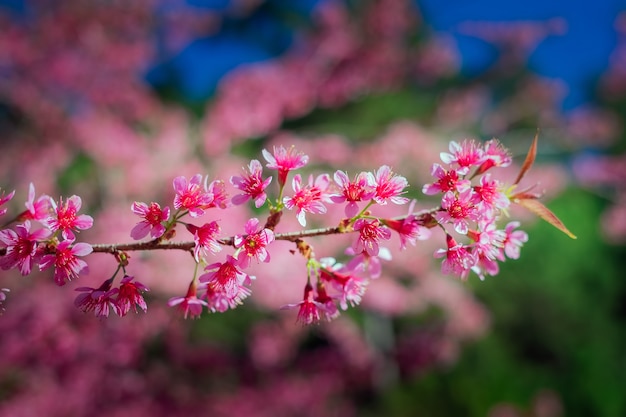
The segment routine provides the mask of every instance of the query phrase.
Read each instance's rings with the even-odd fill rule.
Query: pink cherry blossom
[[[334,259],[330,258],[325,258],[332,260],[333,265],[327,262],[321,261],[322,265],[319,270],[320,274],[320,279],[329,283],[336,290],[340,292],[340,305],[343,310],[347,310],[349,304],[353,306],[359,305],[366,290],[369,282],[367,278],[358,275],[353,271],[339,263],[334,263]]]
[[[99,288],[83,287],[76,288],[75,290],[83,293],[77,296],[74,302],[75,306],[85,312],[93,311],[96,317],[108,317],[112,307],[115,312],[116,305],[113,296],[117,294],[119,290],[116,288],[111,288],[113,279],[112,278],[103,282],[103,283]]]
[[[380,224],[379,219],[367,219],[361,218],[356,221],[354,225],[354,230],[360,232],[352,247],[356,254],[364,250],[369,256],[376,256],[379,252],[379,240],[389,240],[391,236],[390,229]]]
[[[93,224],[93,219],[91,216],[84,214],[79,215],[77,214],[81,207],[82,203],[80,196],[73,195],[64,202],[62,197],[57,205],[53,199],[51,202],[56,215],[48,217],[43,223],[53,232],[60,230],[64,239],[72,240],[76,238],[72,229],[85,230],[91,228]]]
[[[265,190],[272,180],[272,177],[263,180],[262,175],[262,165],[258,160],[254,159],[250,163],[248,167],[250,173],[248,174],[244,173],[243,176],[232,176],[230,180],[231,184],[244,193],[236,195],[232,198],[233,204],[238,205],[242,204],[251,199],[253,200],[256,208],[260,208],[266,201],[267,197]]]
[[[244,299],[251,295],[251,290],[247,287],[243,285],[239,285],[239,288],[235,297],[229,297],[225,290],[221,289],[217,289],[209,285],[203,285],[204,292],[202,298],[206,300],[208,309],[212,312],[219,312],[223,313],[229,309],[233,309],[242,304]]]
[[[130,235],[134,240],[139,240],[145,237],[148,233],[155,239],[160,237],[165,233],[166,229],[162,223],[169,219],[170,211],[169,206],[162,209],[159,204],[155,202],[151,202],[149,206],[145,203],[141,202],[134,202],[131,209],[136,214],[145,219],[136,224],[131,231]]]
[[[289,149],[285,149],[281,144],[281,146],[273,148],[273,154],[263,148],[262,154],[268,163],[266,166],[269,168],[278,170],[278,181],[280,186],[284,187],[289,172],[300,168],[304,166],[308,163],[309,157],[300,152],[296,151],[293,145]]]
[[[230,207],[231,203],[230,198],[226,190],[226,186],[224,181],[220,180],[214,180],[207,186],[208,193],[213,195],[213,201],[204,208],[213,208],[226,209]]]
[[[477,209],[485,215],[490,216],[502,210],[506,210],[510,205],[510,200],[505,193],[503,189],[504,187],[502,183],[495,179],[491,180],[491,174],[487,173],[480,178],[480,184],[473,187],[474,192],[472,196],[472,200],[475,204]]]
[[[38,255],[38,243],[48,237],[52,233],[46,229],[41,229],[31,232],[31,224],[28,219],[23,224],[19,224],[15,227],[15,231],[11,229],[0,230],[0,247],[6,248],[6,252],[4,256],[0,256],[0,268],[7,270],[15,267],[19,268],[22,275],[29,275]]]
[[[246,235],[238,235],[234,237],[234,247],[241,250],[237,258],[240,266],[244,268],[248,267],[249,263],[252,258],[256,258],[257,262],[270,262],[270,255],[266,248],[274,239],[274,234],[272,230],[265,228],[259,229],[259,220],[256,218],[251,218],[246,222],[245,229]]]
[[[454,164],[459,167],[458,170],[459,174],[466,175],[472,166],[480,166],[484,161],[486,157],[485,156],[484,151],[476,141],[466,139],[460,144],[454,141],[451,142],[449,146],[450,153],[441,152],[440,157],[442,161],[447,164]]]
[[[11,200],[15,193],[15,189],[7,195],[5,195],[5,191],[0,189],[0,216],[4,215],[7,212],[7,208],[2,208],[2,206],[10,200]]]
[[[492,260],[497,258],[503,247],[505,236],[505,231],[497,229],[495,219],[490,218],[479,221],[478,226],[478,230],[470,230],[467,235],[475,242],[471,245],[477,255]]]
[[[185,176],[177,176],[173,181],[173,186],[176,193],[174,200],[174,207],[178,210],[183,209],[188,210],[191,217],[198,217],[204,214],[204,210],[212,203],[214,198],[213,194],[208,191],[206,181],[202,185],[203,177],[199,174],[195,174],[188,182]]]
[[[290,210],[296,207],[296,217],[301,225],[306,227],[306,220],[305,213],[321,214],[327,211],[326,206],[322,203],[330,201],[327,191],[330,183],[330,178],[328,174],[319,175],[314,181],[312,174],[309,178],[308,185],[303,187],[301,177],[298,173],[292,180],[292,187],[294,191],[294,195],[290,197],[284,197],[283,202],[286,208]]]
[[[197,297],[197,291],[198,289],[197,282],[194,278],[189,286],[186,295],[183,297],[176,297],[170,298],[167,304],[171,307],[177,307],[182,312],[185,319],[189,317],[193,319],[200,317],[204,306],[207,306],[207,302]]]
[[[441,224],[449,223],[453,223],[455,231],[460,234],[467,234],[470,220],[479,220],[480,214],[472,201],[472,190],[470,189],[456,195],[450,191],[445,193],[442,200],[442,211],[438,211],[434,216]]]
[[[141,308],[145,313],[147,310],[147,305],[143,297],[142,292],[150,291],[147,287],[138,281],[134,281],[134,277],[132,276],[125,275],[120,284],[119,291],[116,298],[115,303],[117,314],[120,316],[124,316],[134,307],[136,313],[137,311],[137,307]]]
[[[305,286],[303,300],[297,303],[288,304],[281,307],[282,310],[298,308],[297,322],[303,325],[308,325],[317,323],[321,320],[320,312],[324,313],[326,310],[326,305],[315,300],[315,293],[311,284],[307,283]]]
[[[227,255],[226,261],[221,263],[213,263],[205,268],[206,273],[199,277],[200,281],[209,285],[207,286],[217,292],[224,292],[229,299],[234,299],[242,297],[242,289],[251,284],[251,278],[239,268],[237,261],[234,257]]]
[[[191,224],[187,224],[186,227],[189,232],[193,234],[195,243],[194,252],[194,256],[197,262],[199,262],[201,256],[206,256],[209,252],[215,254],[221,251],[222,247],[218,241],[218,236],[221,230],[220,226],[215,220],[209,223],[205,223],[201,228]]]
[[[328,294],[324,285],[321,281],[318,281],[317,286],[317,294],[314,299],[318,303],[322,305],[321,313],[327,321],[331,321],[341,315],[335,303],[335,297],[333,297]]]
[[[471,187],[471,183],[470,180],[464,179],[460,176],[458,171],[454,169],[450,170],[445,170],[440,164],[434,163],[431,169],[431,175],[437,179],[436,182],[424,185],[422,189],[422,192],[427,195],[434,195],[440,193],[445,193],[449,191],[463,192]]]
[[[504,252],[508,258],[513,259],[518,259],[520,255],[520,250],[524,243],[528,241],[528,234],[521,230],[514,230],[520,226],[520,223],[518,221],[514,221],[507,224],[504,231],[505,235],[506,235],[503,243],[504,247]],[[501,254],[499,257],[500,260],[504,261],[504,256]]]
[[[341,194],[335,194],[330,197],[333,202],[339,204],[346,202],[349,202],[345,208],[345,214],[348,218],[352,218],[358,214],[359,210],[357,202],[368,201],[374,197],[376,191],[372,189],[368,180],[368,172],[362,172],[356,175],[355,180],[351,182],[346,172],[338,170],[334,175],[334,180],[341,190]]]
[[[408,182],[405,177],[394,174],[390,167],[386,165],[382,165],[375,173],[368,173],[368,182],[375,192],[373,198],[379,205],[386,205],[388,200],[395,204],[405,204],[410,200],[405,197],[401,197],[401,195],[407,192],[403,190],[408,186]]]
[[[445,249],[439,249],[434,254],[434,258],[444,258],[441,268],[442,273],[447,274],[454,274],[465,280],[468,277],[471,270],[477,263],[477,256],[471,252],[467,246],[457,243],[452,236],[446,234],[447,248]]]
[[[414,199],[410,204],[407,216],[402,219],[383,219],[383,224],[398,233],[401,242],[400,247],[401,251],[406,249],[406,243],[408,242],[415,246],[417,240],[427,240],[431,235],[431,230],[419,223],[417,218],[413,212],[416,202]]]
[[[92,246],[87,243],[76,243],[72,240],[64,240],[58,244],[53,254],[47,254],[42,257],[39,266],[40,270],[46,269],[54,265],[54,280],[57,285],[62,286],[67,282],[77,278],[81,272],[87,270],[88,266],[86,262],[78,257],[89,255],[93,251]]]
[[[45,221],[51,215],[52,201],[50,197],[46,195],[41,195],[35,202],[35,188],[33,183],[29,183],[29,188],[28,199],[25,203],[26,209],[27,209],[23,216],[24,219],[40,221],[41,222]]]
[[[512,162],[512,158],[508,150],[496,139],[488,140],[484,145],[484,154],[485,160],[478,169],[477,174],[481,174],[494,167],[508,167]]]

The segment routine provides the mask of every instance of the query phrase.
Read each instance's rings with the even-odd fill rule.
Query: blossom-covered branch
[[[441,229],[445,245],[434,253],[434,258],[442,258],[441,271],[465,279],[473,272],[482,279],[499,273],[499,263],[508,258],[517,259],[528,236],[516,220],[500,226],[512,202],[527,207],[569,235],[574,237],[552,212],[537,201],[538,195],[515,189],[535,160],[537,137],[514,184],[505,184],[495,176],[495,169],[510,165],[512,160],[507,150],[495,139],[483,143],[472,140],[450,143],[449,152],[441,152],[441,163],[434,163],[431,170],[433,182],[422,186],[422,193],[441,197],[441,205],[429,210],[415,211],[415,201],[406,197],[408,181],[385,164],[374,171],[358,173],[351,178],[346,172],[311,174],[306,178],[296,172],[291,179],[291,191],[287,190],[289,175],[307,165],[310,158],[294,148],[275,147],[272,152],[263,150],[267,168],[278,173],[275,183],[272,176],[264,177],[262,163],[254,158],[240,176],[232,175],[229,181],[235,191],[230,197],[225,180],[208,181],[201,173],[188,178],[180,176],[173,180],[174,195],[171,209],[156,202],[134,202],[131,209],[140,219],[128,234],[139,242],[112,244],[93,244],[77,241],[77,233],[93,226],[93,217],[79,213],[83,201],[76,195],[57,201],[46,195],[36,196],[34,185],[30,186],[26,208],[0,230],[0,267],[5,270],[16,268],[23,275],[30,275],[35,265],[41,270],[52,268],[55,283],[60,286],[78,278],[87,268],[85,257],[93,253],[114,254],[116,267],[98,288],[80,287],[75,303],[78,308],[106,318],[112,311],[123,317],[132,309],[148,310],[142,294],[149,289],[131,275],[130,251],[175,250],[189,251],[196,266],[186,294],[169,299],[168,305],[179,307],[185,317],[199,317],[203,310],[222,312],[236,307],[252,294],[250,286],[254,277],[245,272],[253,264],[270,263],[272,243],[279,240],[294,242],[297,251],[306,259],[306,273],[302,300],[283,307],[298,309],[298,320],[306,324],[337,317],[340,311],[359,304],[370,281],[381,275],[381,260],[391,256],[381,245],[395,234],[400,238],[400,251],[432,236],[432,228]],[[243,225],[241,234],[223,237],[219,220],[195,223],[213,210],[224,210],[251,202],[258,209],[265,207],[269,215],[264,223],[252,217]],[[353,243],[344,250],[348,260],[342,264],[331,258],[318,259],[308,237],[354,233]],[[285,212],[292,211],[300,225],[305,229],[308,216],[325,217],[330,204],[343,205],[345,217],[333,220],[334,226],[275,233],[275,229]],[[397,205],[410,204],[406,214],[393,217],[376,215],[376,208],[390,203]],[[184,228],[194,240],[180,242],[172,241],[178,227]],[[0,215],[5,216],[8,209],[2,207],[16,195],[2,191],[0,195]],[[276,199],[267,194],[271,183],[278,185]],[[229,246],[233,252],[221,257],[220,251]],[[3,288],[1,303],[6,299],[7,290]]]

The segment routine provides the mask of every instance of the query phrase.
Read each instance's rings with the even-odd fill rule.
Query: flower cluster
[[[289,175],[307,165],[310,158],[294,148],[274,147],[273,152],[263,150],[267,169],[276,171],[278,191],[275,198],[268,193],[273,176],[264,176],[262,162],[253,159],[241,176],[232,176],[229,182],[236,190],[231,198],[223,180],[210,181],[199,173],[191,177],[178,176],[173,181],[173,210],[156,202],[133,202],[131,211],[141,218],[129,233],[136,243],[109,245],[93,245],[76,241],[76,234],[92,226],[93,218],[81,213],[81,198],[75,195],[56,201],[44,194],[37,199],[31,183],[25,210],[6,224],[15,226],[0,230],[0,267],[5,270],[16,268],[24,275],[29,275],[36,264],[41,271],[52,267],[54,280],[60,287],[88,270],[84,257],[93,252],[103,252],[115,255],[118,269],[97,288],[81,287],[74,304],[82,310],[106,318],[112,311],[122,317],[132,310],[148,310],[142,294],[149,289],[128,273],[131,250],[183,249],[191,254],[196,267],[185,295],[171,298],[167,304],[180,309],[184,317],[198,318],[205,309],[211,312],[223,312],[241,305],[252,293],[251,285],[255,277],[246,272],[251,266],[271,262],[270,247],[277,240],[291,241],[306,261],[307,271],[302,301],[283,306],[283,309],[298,308],[297,320],[304,324],[333,319],[344,310],[361,302],[370,281],[381,276],[381,260],[391,260],[390,251],[383,245],[395,234],[400,240],[400,251],[432,236],[432,229],[439,228],[444,232],[446,247],[435,252],[435,258],[443,258],[441,269],[465,280],[472,270],[481,278],[498,273],[498,261],[519,258],[521,247],[529,236],[519,228],[519,222],[511,221],[501,229],[497,225],[513,202],[529,208],[568,234],[567,229],[528,192],[515,192],[517,183],[534,162],[536,139],[516,182],[508,187],[492,175],[494,169],[511,165],[509,152],[495,139],[484,143],[468,140],[450,145],[450,152],[440,154],[443,165],[435,163],[432,168],[433,182],[422,187],[425,195],[441,195],[440,206],[415,213],[415,201],[406,197],[408,181],[385,164],[372,172],[359,172],[351,178],[347,172],[310,174],[304,183],[301,174],[295,173],[291,181],[292,193],[286,190]],[[264,225],[256,216],[243,224],[243,234],[222,237],[221,220],[200,220],[215,209],[225,210],[252,201],[256,209],[267,208],[269,215]],[[280,233],[274,231],[285,211],[293,211],[300,225],[307,226],[306,215],[325,215],[329,204],[340,205],[345,216],[336,220],[333,227]],[[353,233],[352,244],[345,248],[346,262],[338,262],[332,258],[317,258],[313,247],[306,240],[309,236]],[[408,205],[408,213],[396,217],[376,216],[376,207],[390,204]],[[180,224],[194,240],[187,242],[171,242]],[[3,207],[16,194],[1,192],[0,217],[9,210]],[[231,247],[233,252],[218,258],[225,247]],[[123,274],[118,287],[113,285],[120,270]],[[2,288],[0,303],[7,298]]]

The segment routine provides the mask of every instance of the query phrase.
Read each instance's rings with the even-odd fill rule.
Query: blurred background
[[[626,284],[623,278],[626,235],[626,3],[622,0],[581,1],[535,0],[505,5],[497,1],[321,0],[0,0],[0,187],[17,192],[8,208],[21,212],[31,181],[40,195],[80,195],[96,226],[79,237],[91,243],[128,242],[136,217],[128,210],[134,200],[171,205],[173,177],[201,172],[225,180],[273,144],[293,144],[311,156],[311,172],[370,170],[386,163],[410,180],[411,194],[425,207],[432,205],[420,192],[432,165],[451,140],[500,138],[520,164],[538,127],[540,132],[538,161],[526,181],[545,191],[544,201],[579,238],[574,241],[530,215],[517,212],[530,236],[519,260],[504,263],[500,274],[482,282],[474,275],[465,283],[442,274],[432,254],[443,242],[434,238],[398,254],[384,266],[383,276],[371,284],[362,304],[332,323],[303,328],[295,323],[295,312],[278,311],[281,305],[298,301],[306,278],[302,262],[289,254],[287,245],[272,246],[272,263],[257,268],[252,298],[239,309],[187,322],[166,305],[167,298],[184,293],[194,270],[185,254],[135,254],[129,271],[151,288],[148,313],[104,320],[80,313],[73,305],[75,286],[97,286],[115,270],[114,261],[105,255],[89,256],[90,274],[59,289],[44,272],[25,277],[2,271],[0,286],[10,288],[0,321],[0,416],[349,416],[486,416],[493,417],[626,416]],[[243,206],[222,219],[225,234],[240,233],[251,212]],[[318,256],[338,256],[346,242],[319,240]],[[282,231],[295,230],[297,222],[285,216]]]

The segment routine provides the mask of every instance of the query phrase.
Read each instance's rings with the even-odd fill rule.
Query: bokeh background
[[[430,205],[418,191],[429,178],[430,166],[451,140],[500,138],[520,164],[536,130],[540,129],[539,157],[526,183],[538,183],[546,203],[579,238],[572,240],[533,216],[518,212],[530,237],[519,260],[504,263],[501,274],[481,282],[473,275],[466,283],[443,275],[431,253],[443,244],[435,239],[393,256],[381,278],[372,283],[361,306],[331,323],[304,329],[295,323],[295,312],[278,311],[282,304],[298,301],[306,275],[301,261],[289,254],[289,245],[273,245],[271,264],[257,268],[252,298],[240,309],[187,322],[165,305],[167,298],[184,293],[194,268],[182,254],[146,254],[133,257],[130,272],[151,288],[148,313],[100,321],[73,308],[75,286],[97,286],[115,270],[113,260],[102,254],[88,257],[92,273],[60,289],[44,272],[25,277],[2,271],[0,287],[11,287],[0,321],[0,416],[437,416],[541,417],[626,416],[626,285],[623,276],[626,235],[626,147],[624,125],[626,110],[626,4],[621,0],[579,1],[553,0],[505,4],[496,1],[322,0],[0,0],[0,187],[17,192],[9,208],[22,211],[29,183],[50,196],[79,194],[96,226],[80,236],[91,243],[127,242],[135,219],[129,209],[132,200],[171,203],[173,177],[201,172],[226,180],[272,144],[294,144],[312,157],[311,171],[370,170],[384,163],[408,177],[419,204]],[[240,233],[251,212],[244,207],[223,219],[225,233]],[[319,240],[320,256],[339,255],[346,242]],[[295,229],[295,220],[284,217],[283,230]]]

